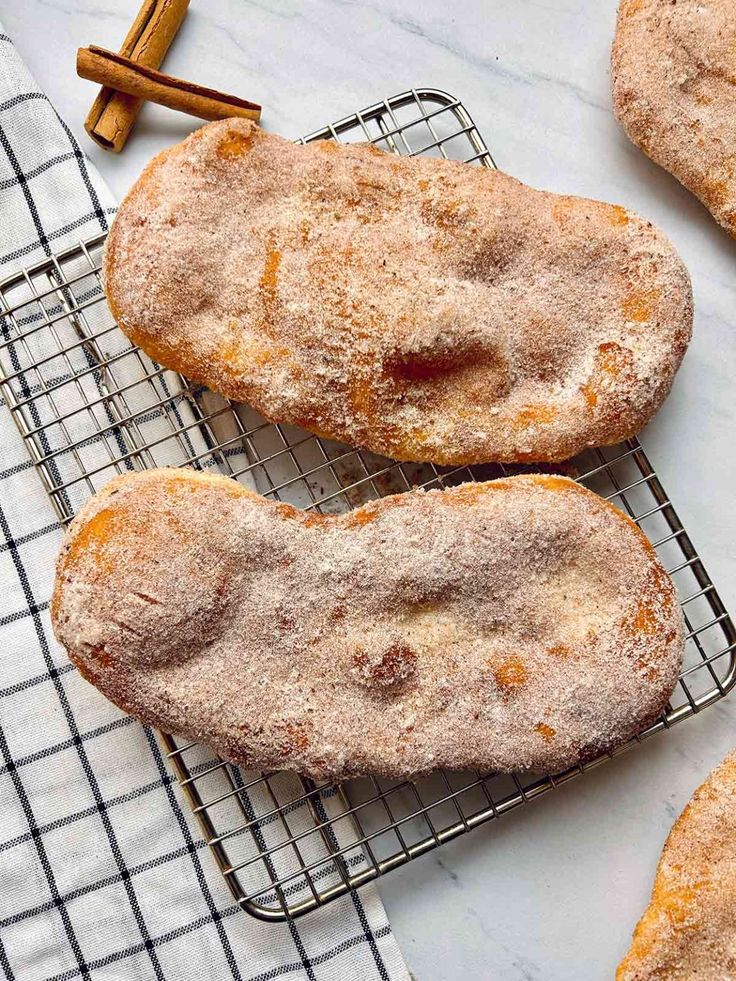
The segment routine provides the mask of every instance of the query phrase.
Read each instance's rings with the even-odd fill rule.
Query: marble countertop
[[[444,89],[464,99],[501,168],[535,186],[618,202],[641,212],[666,229],[692,272],[696,304],[695,337],[667,404],[642,439],[728,607],[736,610],[736,512],[733,502],[736,345],[736,246],[691,195],[634,148],[618,129],[610,110],[609,50],[615,21],[615,0],[427,0],[212,0],[194,3],[166,62],[165,70],[263,103],[265,127],[293,137],[407,87],[425,85]],[[672,822],[696,786],[735,743],[736,695],[689,721],[561,789],[383,878],[380,890],[408,964],[418,979],[502,978],[506,981],[592,981],[611,977],[646,902],[660,849]],[[3,5],[2,18],[26,61],[116,193],[122,195],[154,152],[185,135],[196,122],[158,107],[146,106],[127,149],[119,156],[105,154],[84,137],[81,126],[96,89],[74,75],[75,47],[92,42],[117,49],[132,18],[136,0],[28,0]]]

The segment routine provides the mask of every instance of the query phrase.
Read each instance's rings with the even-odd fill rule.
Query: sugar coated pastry
[[[608,749],[639,732],[662,711],[676,682],[683,646],[683,624],[673,585],[644,536],[626,516],[596,495],[565,478],[537,475],[387,497],[338,516],[323,516],[265,500],[231,479],[184,470],[155,470],[116,478],[84,507],[72,523],[59,560],[52,612],[55,632],[84,676],[123,709],[161,728],[211,744],[227,758],[261,769],[293,769],[316,778],[374,774],[398,778],[439,767],[514,770],[533,768],[559,770]]]
[[[675,824],[665,844],[656,875],[650,904],[636,928],[630,950],[617,970],[616,981],[728,981],[736,976],[736,752],[732,752],[695,793]]]
[[[736,237],[736,71],[734,56],[736,33],[736,2],[729,0],[621,0],[612,59],[614,113],[632,141],[696,195],[730,234]]]
[[[155,360],[230,398],[249,403],[269,418],[399,459],[451,464],[494,461],[562,461],[588,446],[614,443],[640,430],[665,400],[691,335],[692,299],[688,273],[665,235],[646,220],[618,206],[534,190],[500,172],[434,158],[400,158],[365,145],[340,146],[327,140],[299,146],[240,119],[209,124],[153,160],[122,203],[107,241],[103,278],[110,307],[124,332]]]

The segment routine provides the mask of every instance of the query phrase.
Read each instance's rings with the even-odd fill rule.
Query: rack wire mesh
[[[97,235],[0,282],[0,388],[61,522],[68,522],[82,503],[116,473],[162,465],[186,465],[223,472],[272,498],[323,512],[338,512],[383,495],[420,487],[440,487],[507,474],[513,469],[501,466],[441,468],[430,465],[402,464],[283,425],[270,424],[249,407],[231,404],[152,362],[123,336],[108,313],[99,281],[104,235]],[[204,747],[160,734],[168,757],[234,897],[249,913],[268,920],[299,916],[463,833],[524,804],[604,761],[608,755],[558,775],[436,772],[415,782],[366,778],[328,787],[287,773],[253,773],[224,762]],[[626,511],[650,538],[677,585],[689,633],[682,673],[666,713],[644,733],[616,753],[687,718],[723,697],[736,681],[736,634],[731,620],[639,441],[634,438],[618,446],[588,451],[565,466],[565,471]],[[390,98],[313,133],[302,139],[367,140],[393,152],[448,157],[487,167],[496,166],[469,114],[458,100],[436,89],[418,89]]]

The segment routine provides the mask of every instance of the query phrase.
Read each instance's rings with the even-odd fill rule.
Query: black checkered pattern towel
[[[120,713],[79,677],[53,639],[48,618],[53,566],[62,533],[5,406],[0,407],[0,883],[0,968],[7,979],[213,979],[404,979],[408,976],[376,891],[371,886],[293,923],[261,923],[235,906],[159,750],[154,734]],[[0,25],[0,277],[105,228],[114,209],[108,191],[82,153],[77,140],[32,79]]]

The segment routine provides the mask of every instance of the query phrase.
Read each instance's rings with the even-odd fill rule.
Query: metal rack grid
[[[104,303],[99,274],[104,236],[99,235],[0,282],[0,387],[61,522],[67,522],[86,499],[116,473],[161,465],[186,465],[219,470],[273,498],[327,513],[345,510],[376,497],[415,487],[443,487],[469,480],[488,479],[515,471],[499,465],[449,468],[398,463],[282,425],[270,424],[248,407],[233,405],[154,364],[119,332]],[[436,772],[413,783],[366,778],[335,786],[317,785],[291,773],[257,774],[226,763],[202,747],[162,733],[162,743],[232,893],[245,910],[266,920],[296,917],[489,820],[530,801],[608,758],[603,757],[558,775]],[[639,740],[685,719],[724,696],[736,681],[735,628],[639,442],[635,438],[619,446],[590,451],[561,468],[625,510],[649,536],[677,585],[689,629],[683,672],[667,711]],[[394,152],[434,154],[493,168],[492,157],[460,101],[434,89],[419,89],[388,99],[303,138],[369,141]]]

